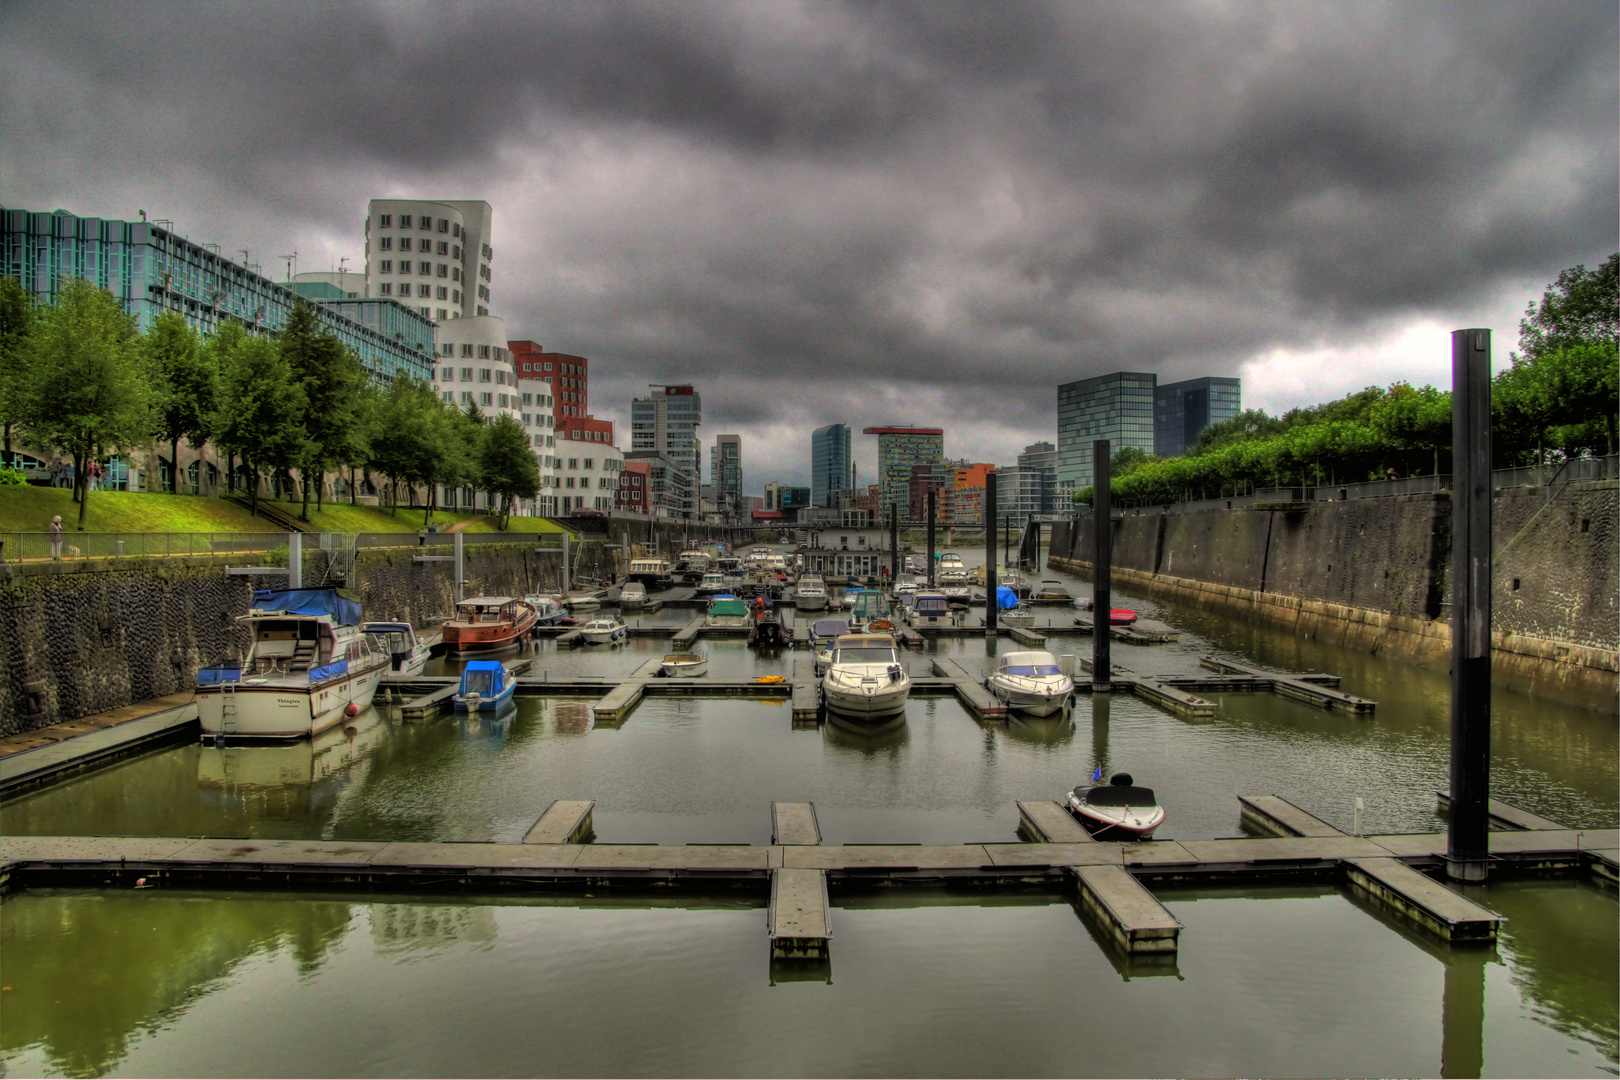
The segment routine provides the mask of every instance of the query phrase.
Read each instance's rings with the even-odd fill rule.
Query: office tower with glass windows
[[[698,430],[701,424],[701,397],[692,386],[655,386],[648,397],[633,399],[631,403],[631,427],[632,451],[657,454],[666,459],[682,476],[671,477],[667,489],[671,495],[675,516],[689,519],[697,517],[701,474],[700,440]]]
[[[1152,373],[1116,372],[1105,375],[1059,385],[1057,395],[1058,429],[1056,476],[1060,499],[1093,483],[1092,446],[1094,439],[1109,439],[1112,453],[1134,446],[1149,454],[1154,454],[1154,396],[1157,377]]]
[[[878,460],[879,514],[887,515],[890,505],[897,505],[902,516],[908,512],[911,471],[914,466],[931,464],[943,459],[943,429],[903,427],[873,427],[864,429],[864,434],[878,436]]]
[[[1228,377],[1204,377],[1160,386],[1155,390],[1154,420],[1155,453],[1161,457],[1179,456],[1196,445],[1203,430],[1212,425],[1236,417],[1241,411],[1241,379]]]
[[[838,505],[834,492],[847,491],[853,487],[851,441],[852,430],[847,424],[838,423],[815,429],[812,434],[811,502],[814,507],[832,507]]]
[[[728,520],[740,516],[742,507],[741,490],[741,437],[733,434],[718,435],[710,450],[711,460],[710,474],[714,500],[717,508]]]

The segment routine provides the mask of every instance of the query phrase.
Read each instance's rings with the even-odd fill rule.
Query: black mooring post
[[[1093,562],[1093,685],[1108,690],[1111,684],[1111,631],[1110,620],[1111,598],[1111,452],[1109,440],[1095,440],[1093,444],[1094,499],[1092,516],[1094,529]]]
[[[890,569],[889,582],[892,589],[898,575],[898,503],[890,503]]]
[[[997,515],[996,498],[996,474],[990,470],[986,476],[984,521],[986,540],[986,637],[993,637],[997,634],[996,573],[996,548],[995,525]]]
[[[1447,876],[1455,880],[1480,881],[1489,873],[1488,818],[1491,699],[1490,672],[1491,586],[1490,329],[1464,329],[1452,333],[1454,463],[1453,468],[1451,590],[1452,611],[1450,808],[1447,853]]]
[[[936,490],[928,490],[927,546],[927,559],[926,570],[928,587],[932,589],[935,584],[935,569],[934,565],[935,543],[936,504],[937,494]]]

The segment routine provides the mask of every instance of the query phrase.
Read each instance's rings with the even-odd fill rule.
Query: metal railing
[[[283,532],[255,533],[196,533],[78,532],[65,527],[60,536],[53,538],[49,532],[0,532],[0,558],[7,562],[30,561],[49,561],[53,559],[138,558],[231,555],[255,558],[287,547],[287,534]],[[59,551],[53,551],[53,539],[59,541]]]

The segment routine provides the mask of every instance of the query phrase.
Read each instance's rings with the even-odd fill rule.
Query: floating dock
[[[558,844],[587,842],[593,835],[593,820],[594,800],[554,800],[521,841],[525,844]]]
[[[772,959],[826,959],[832,931],[826,875],[822,870],[782,867],[770,871],[770,900],[767,916],[767,932],[770,939]]]
[[[1330,709],[1338,708],[1358,713],[1371,713],[1376,707],[1375,701],[1346,694],[1330,688],[1317,679],[1267,671],[1234,661],[1212,656],[1200,658],[1201,665],[1215,671],[1270,683],[1270,688],[1278,694]]]

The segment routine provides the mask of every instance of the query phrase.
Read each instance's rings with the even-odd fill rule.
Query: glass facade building
[[[225,258],[215,245],[196,244],[174,233],[167,223],[82,217],[62,211],[45,213],[0,208],[0,275],[16,277],[40,302],[54,302],[65,278],[81,278],[112,293],[143,331],[165,310],[180,313],[202,334],[211,334],[227,320],[236,319],[252,332],[274,335],[285,323],[300,293],[261,274],[254,268]],[[433,372],[433,322],[397,305],[369,310],[376,324],[365,322],[367,311],[357,307],[344,309],[318,297],[314,302],[318,322],[358,354],[364,367],[379,381],[387,382],[400,372],[428,380]]]
[[[811,502],[814,507],[832,507],[836,505],[835,492],[849,490],[853,485],[851,470],[851,427],[840,423],[814,429],[811,438]]]
[[[1154,454],[1154,397],[1157,377],[1152,373],[1118,372],[1059,385],[1057,395],[1058,429],[1056,481],[1060,494],[1073,492],[1093,484],[1092,445],[1095,439],[1110,439],[1114,454],[1127,447],[1136,447],[1149,454]]]
[[[1195,445],[1202,431],[1209,426],[1236,417],[1241,411],[1241,379],[1226,377],[1205,377],[1156,387],[1154,417],[1155,453],[1161,457],[1179,456]]]
[[[914,466],[931,464],[943,460],[943,430],[905,427],[874,427],[864,429],[864,434],[878,436],[878,478],[879,500],[877,509],[880,515],[887,515],[890,505],[898,505],[901,515],[909,511],[910,477]]]
[[[671,474],[662,489],[655,482],[654,491],[668,493],[674,502],[673,515],[689,519],[698,516],[698,500],[701,483],[701,457],[698,430],[701,424],[701,396],[688,386],[654,386],[650,397],[633,399],[631,403],[631,429],[632,451],[663,456],[680,476]]]
[[[717,435],[715,444],[711,448],[711,464],[710,475],[714,501],[718,510],[729,519],[739,516],[742,510],[741,451],[741,437],[733,434]]]

